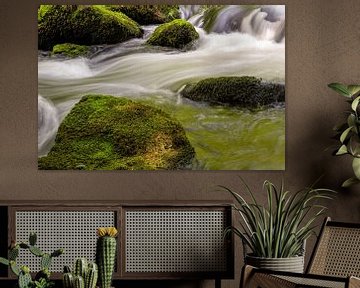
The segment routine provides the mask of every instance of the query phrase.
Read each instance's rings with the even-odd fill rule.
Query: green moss
[[[250,77],[247,76],[243,77],[228,77],[210,78],[202,80],[195,84],[190,84],[186,86],[182,92],[183,96],[192,100],[207,102],[211,104],[224,104],[243,107],[256,107],[270,104],[274,102],[281,102],[285,101],[285,88],[282,84],[262,82],[260,78]]]
[[[183,168],[191,163],[194,156],[194,150],[186,137],[184,130],[178,122],[171,119],[169,115],[158,109],[122,98],[102,95],[89,95],[83,97],[73,108],[61,124],[56,137],[55,144],[48,155],[39,159],[39,169],[46,169],[118,170],[131,170],[178,169]]]
[[[203,5],[202,8],[204,15],[204,30],[210,33],[211,29],[213,26],[218,16],[219,12],[220,12],[227,6],[223,5]]]
[[[159,46],[178,48],[182,48],[191,42],[199,38],[199,34],[196,31],[192,24],[184,20],[176,19],[171,22],[163,24],[156,28],[151,37],[147,40],[147,44]]]
[[[179,5],[156,5],[161,12],[165,15],[165,22],[169,22],[174,20],[177,19],[181,18],[179,7]]]
[[[40,5],[38,9],[38,23],[41,23],[43,18],[47,12],[51,9],[52,5]]]
[[[38,25],[38,45],[39,49],[47,50],[51,50],[54,45],[61,43],[72,43],[82,45],[88,45],[111,44],[122,42],[135,37],[141,37],[143,32],[138,24],[125,15],[119,12],[114,12],[107,9],[102,5],[47,5],[46,9],[41,5],[39,11],[46,10],[46,14],[42,14],[41,20]]]
[[[109,10],[123,13],[138,23],[142,25],[156,24],[160,24],[168,22],[178,18],[180,18],[180,14],[178,5],[105,5]]]
[[[38,23],[38,48],[45,50],[51,50],[54,45],[61,43],[67,43],[65,42],[75,43],[73,38],[74,38],[72,31],[71,15],[73,11],[77,9],[77,5],[45,5],[48,6],[46,12]],[[39,11],[43,10],[42,6],[41,4]]]
[[[69,57],[74,58],[72,57],[86,56],[90,50],[88,46],[74,44],[68,43],[64,43],[62,44],[58,44],[53,47],[52,54],[62,54]]]

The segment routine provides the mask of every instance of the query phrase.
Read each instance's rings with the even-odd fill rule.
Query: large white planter
[[[245,263],[252,266],[259,268],[273,270],[278,271],[282,271],[302,273],[304,272],[304,256],[298,256],[286,258],[271,258],[255,257],[250,255],[246,255],[245,258]]]

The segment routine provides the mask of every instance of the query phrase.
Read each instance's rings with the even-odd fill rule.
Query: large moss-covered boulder
[[[54,45],[64,43],[72,43],[82,45],[114,44],[125,41],[135,37],[141,37],[143,32],[138,24],[121,12],[114,12],[107,9],[102,5],[41,5],[38,11],[38,48],[44,50],[51,50]]]
[[[82,56],[86,56],[89,52],[90,51],[89,46],[80,45],[69,43],[65,43],[61,44],[58,44],[53,47],[52,52],[53,55],[59,54],[72,58]]]
[[[142,25],[156,24],[160,24],[172,21],[172,20],[180,18],[180,13],[178,5],[105,5],[109,10],[117,12],[121,12],[138,23]]]
[[[285,87],[283,84],[263,82],[260,78],[244,76],[245,77],[229,77],[207,78],[196,83],[187,85],[181,92],[181,95],[194,101],[200,101],[218,105],[227,105],[251,108],[270,104],[276,102],[285,102]]]
[[[182,48],[190,43],[195,40],[199,38],[199,34],[196,31],[192,24],[184,20],[180,19],[176,19],[171,22],[163,24],[156,28],[153,33],[147,41],[147,44],[166,47],[178,48]]]
[[[62,169],[105,170],[132,170],[181,169],[189,165],[194,157],[194,149],[190,144],[181,125],[167,114],[161,110],[126,99],[103,95],[89,95],[83,97],[73,108],[61,124],[55,140],[55,144],[47,156],[39,158],[39,169]]]

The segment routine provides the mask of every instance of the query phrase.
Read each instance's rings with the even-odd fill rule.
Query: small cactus
[[[96,259],[99,270],[99,282],[101,288],[110,288],[111,286],[112,276],[114,269],[116,254],[116,241],[117,231],[115,227],[108,227],[104,228],[97,228],[97,234],[99,237],[97,240],[96,255]]]
[[[74,270],[74,274],[77,276],[81,276],[84,280],[85,278],[86,273],[88,266],[88,264],[87,259],[83,258],[78,258],[75,262]]]
[[[35,275],[35,280],[39,281],[40,280],[43,278],[44,279],[48,279],[46,280],[50,279],[50,276],[51,274],[48,268],[45,268],[41,270]]]
[[[49,269],[51,264],[52,258],[59,256],[63,253],[63,249],[59,249],[50,254],[42,252],[36,245],[37,237],[35,233],[30,233],[29,240],[29,244],[23,242],[17,243],[12,239],[8,252],[8,259],[0,257],[0,263],[5,265],[10,266],[11,271],[18,277],[18,284],[19,288],[40,287],[40,283],[50,284],[50,273]],[[16,260],[19,254],[20,249],[28,250],[29,252],[38,257],[41,257],[41,264],[40,262],[41,270],[35,275],[35,281],[33,281],[30,274],[30,270],[28,266],[22,266],[21,268],[17,265]]]
[[[31,246],[35,246],[37,241],[37,234],[33,232],[31,232],[29,236],[29,243]]]
[[[49,269],[52,261],[52,258],[50,254],[46,253],[44,253],[41,258],[41,264],[40,262],[41,269]]]
[[[43,256],[44,252],[41,251],[38,247],[34,246],[30,246],[29,249],[29,250],[32,254],[36,256],[41,257]]]
[[[30,270],[27,266],[23,266],[21,269],[18,280],[18,284],[19,288],[28,288],[32,282],[32,279],[30,274]]]
[[[19,246],[20,248],[25,249],[29,249],[30,246],[28,244],[24,243],[20,243]]]
[[[62,278],[63,282],[63,287],[66,288],[73,288],[74,278],[73,274],[71,272],[68,272],[64,273]]]
[[[96,286],[97,281],[98,277],[98,267],[96,263],[89,263],[87,273],[86,271],[85,284],[85,288],[95,288]]]
[[[28,266],[22,266],[20,270],[22,271],[20,272],[23,272],[25,274],[29,274],[30,272],[30,270]]]
[[[83,288],[95,288],[96,286],[98,275],[98,269],[96,264],[91,262],[89,265],[87,259],[83,258],[77,258],[74,264],[74,270],[72,274],[69,266],[64,266],[63,280],[63,284],[64,288],[81,288],[84,284]]]
[[[78,275],[74,277],[74,282],[73,280],[74,286],[72,287],[77,288],[85,288],[85,285],[84,280],[82,276],[78,276]]]
[[[9,263],[10,267],[12,271],[15,275],[19,276],[20,272],[21,272],[20,268],[19,268],[14,260],[11,260]]]
[[[51,253],[51,257],[57,257],[64,253],[64,250],[62,249],[59,249],[55,250],[55,251]]]
[[[0,257],[0,263],[8,266],[10,263],[11,262],[7,259],[2,257]]]
[[[71,273],[71,268],[70,267],[66,265],[65,267],[64,265],[63,272],[64,273]]]
[[[15,261],[19,254],[19,247],[17,244],[16,246],[8,251],[8,254],[9,260],[13,260]]]

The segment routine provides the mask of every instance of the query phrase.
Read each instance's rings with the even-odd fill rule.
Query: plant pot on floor
[[[295,272],[299,273],[303,273],[304,271],[304,256],[297,256],[285,258],[271,258],[257,257],[249,255],[245,255],[245,264],[253,266],[259,268],[272,270],[277,271]]]
[[[272,270],[298,272],[303,273],[304,269],[305,242],[314,232],[315,227],[314,223],[319,216],[323,214],[326,208],[318,203],[320,200],[329,199],[334,191],[328,189],[318,188],[305,188],[293,193],[284,189],[283,182],[279,189],[266,179],[263,186],[266,191],[267,197],[267,201],[265,205],[257,201],[254,194],[244,181],[245,193],[238,194],[229,188],[221,186],[224,190],[230,193],[234,197],[236,204],[232,205],[239,215],[239,227],[230,226],[225,232],[231,232],[240,237],[243,242],[245,260],[245,264],[253,266]],[[251,201],[248,201],[241,195],[247,194]]]
[[[304,258],[305,252],[306,242],[303,242],[302,246],[298,255],[282,258],[275,258],[254,256],[249,249],[245,242],[242,242],[243,246],[243,250],[244,260],[245,265],[250,265],[257,268],[266,269],[277,271],[293,272],[300,273],[304,273],[304,263],[305,256]]]

